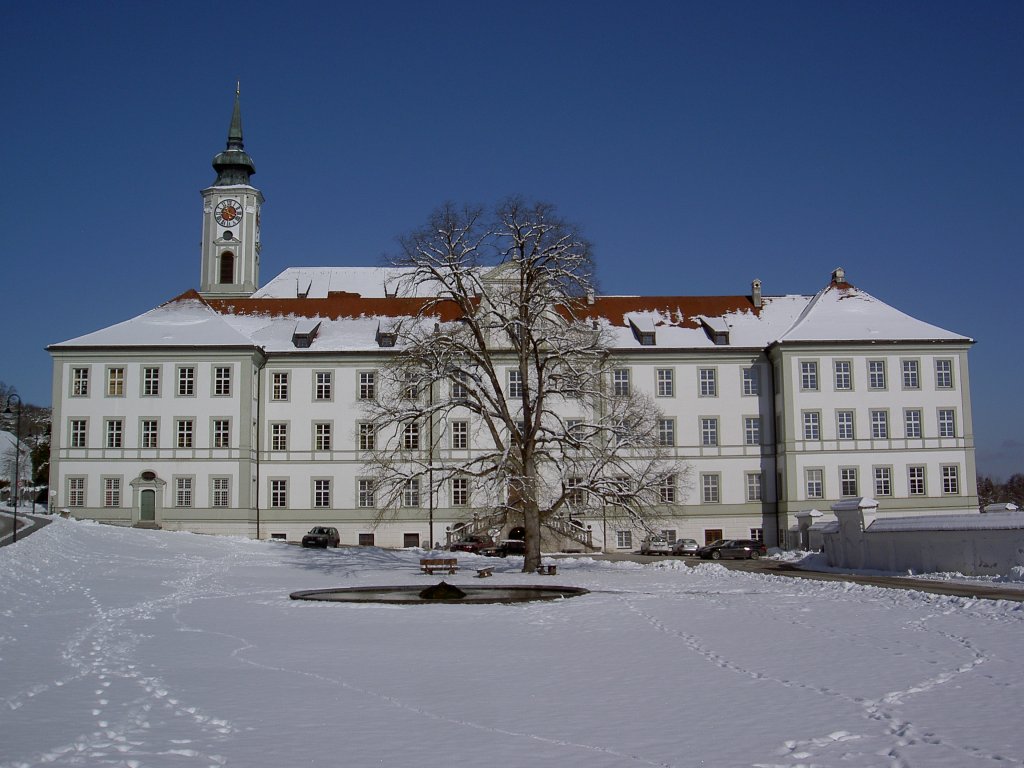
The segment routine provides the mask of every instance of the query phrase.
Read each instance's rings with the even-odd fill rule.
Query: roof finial
[[[237,98],[240,94],[240,80],[236,80],[236,96]]]

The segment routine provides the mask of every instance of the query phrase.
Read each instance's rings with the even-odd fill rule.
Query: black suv
[[[316,526],[309,531],[302,539],[302,547],[316,547],[320,548],[337,547],[340,545],[340,535],[335,527]]]

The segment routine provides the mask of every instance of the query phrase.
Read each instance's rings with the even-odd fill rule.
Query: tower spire
[[[256,172],[252,159],[244,149],[240,103],[240,82],[237,82],[233,110],[229,128],[226,149],[214,157],[212,164],[218,175],[212,186],[225,186],[250,183],[250,176]]]

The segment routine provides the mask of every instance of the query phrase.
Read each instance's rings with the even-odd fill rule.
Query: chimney
[[[762,300],[761,289],[762,283],[760,279],[754,279],[751,286],[752,292],[751,296],[754,307],[760,309],[762,306]]]
[[[832,282],[836,284],[846,284],[847,282],[845,274],[845,270],[841,267],[837,267],[832,273]]]
[[[586,294],[587,305],[593,305],[595,302],[595,294],[593,288],[588,288]]]

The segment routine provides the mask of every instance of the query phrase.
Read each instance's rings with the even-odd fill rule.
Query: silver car
[[[680,539],[677,539],[672,549],[672,555],[695,556],[699,547],[697,541],[693,539],[684,538]]]
[[[667,555],[671,553],[671,548],[665,536],[653,535],[645,538],[641,544],[640,553],[647,555]]]

